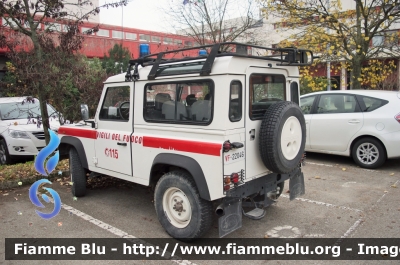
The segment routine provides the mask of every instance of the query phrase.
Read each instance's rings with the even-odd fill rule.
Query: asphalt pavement
[[[306,194],[300,198],[290,202],[287,184],[277,203],[267,208],[265,217],[260,220],[251,220],[244,217],[242,228],[228,235],[227,238],[296,238],[400,238],[400,160],[389,160],[378,170],[368,170],[357,167],[350,158],[337,156],[308,153],[306,165],[303,170],[305,176]],[[51,187],[59,193],[63,206],[59,215],[49,220],[41,219],[35,212],[36,207],[30,202],[28,193],[29,185],[11,190],[3,190],[0,194],[0,234],[2,239],[0,243],[0,263],[9,264],[158,264],[177,264],[171,260],[161,261],[64,261],[6,261],[4,256],[5,238],[111,238],[124,237],[153,238],[169,238],[158,221],[154,207],[153,194],[150,188],[137,185],[130,185],[124,182],[96,184],[90,189],[85,197],[76,199],[71,195],[70,187],[61,181],[54,181]],[[376,264],[376,261],[299,261],[295,264]],[[244,261],[215,261],[193,260],[183,264],[242,264]],[[214,218],[213,228],[204,236],[208,238],[218,238],[217,218]],[[293,264],[295,261],[275,261],[251,261],[252,264]],[[383,261],[387,263],[399,264],[399,261]]]

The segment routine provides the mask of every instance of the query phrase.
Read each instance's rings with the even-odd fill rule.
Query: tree
[[[83,14],[81,12],[93,4],[88,0],[80,0],[75,3],[65,0],[44,0],[40,1],[4,0],[0,3],[0,14],[6,23],[1,27],[0,38],[0,47],[7,47],[10,51],[10,57],[12,61],[16,62],[21,72],[19,81],[27,86],[26,88],[29,95],[35,96],[39,99],[41,107],[41,114],[46,142],[47,144],[50,139],[48,130],[49,126],[49,113],[47,113],[46,103],[53,96],[63,96],[59,91],[59,87],[53,86],[56,79],[61,79],[65,69],[61,67],[60,55],[72,54],[80,49],[83,41],[83,36],[79,34],[79,25],[89,18],[89,16],[98,14],[101,7],[96,7]],[[126,0],[122,0],[122,2],[112,3],[104,5],[103,7],[115,7],[122,4],[126,6]],[[65,30],[60,32],[59,22],[64,23]],[[25,44],[22,47],[28,47],[26,51],[21,49],[21,44]],[[45,24],[45,30],[40,29],[42,24]],[[73,60],[72,57],[68,57],[68,61]],[[78,11],[73,13],[73,7]]]
[[[198,45],[205,45],[215,43],[228,42],[232,42],[244,37],[243,33],[250,30],[255,27],[259,26],[260,20],[256,18],[259,12],[253,0],[247,0],[243,1],[237,0],[186,0],[183,2],[171,2],[169,8],[165,11],[170,17],[171,26],[176,30],[178,34],[186,35],[192,37]]]
[[[106,70],[107,74],[111,74],[113,75],[121,73],[127,70],[129,63],[130,58],[131,60],[130,54],[131,56],[130,51],[126,47],[122,47],[122,44],[115,44],[113,48],[111,48],[108,52],[109,56],[105,55],[102,61],[102,65],[105,70]]]
[[[367,61],[399,56],[398,31],[394,28],[394,24],[400,22],[400,0],[380,0],[368,1],[358,0],[352,1],[330,0],[297,0],[275,1],[263,0],[265,7],[262,12],[269,18],[279,19],[275,26],[291,32],[287,37],[290,41],[298,46],[304,46],[312,50],[320,55],[320,61],[344,61],[351,72],[351,82],[353,89],[361,89],[363,83],[369,82],[367,78],[374,74],[374,78],[380,75],[379,71],[369,71],[370,75],[364,75],[370,65]],[[343,8],[341,4],[353,5],[353,8]],[[374,83],[370,87],[374,88]]]

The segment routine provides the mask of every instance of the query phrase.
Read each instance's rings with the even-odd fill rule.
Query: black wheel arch
[[[209,191],[205,177],[201,167],[195,159],[182,155],[172,154],[166,153],[162,153],[157,155],[153,161],[152,167],[150,173],[150,182],[156,180],[158,172],[168,169],[171,167],[177,167],[186,170],[193,178],[195,182],[201,198],[205,200],[211,201],[211,199]]]
[[[61,158],[65,158],[68,157],[70,148],[73,147],[76,149],[83,168],[88,169],[88,164],[86,155],[85,150],[82,143],[79,138],[68,136],[63,136],[60,141],[60,144],[58,148],[59,149],[59,153]]]

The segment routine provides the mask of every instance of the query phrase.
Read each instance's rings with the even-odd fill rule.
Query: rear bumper
[[[247,182],[244,184],[226,192],[226,197],[238,197],[242,198],[247,197],[251,195],[259,193],[261,195],[275,190],[278,184],[292,178],[298,177],[303,174],[300,167],[288,174],[282,174],[272,173]],[[304,186],[304,181],[303,184]]]
[[[386,148],[387,154],[387,158],[400,158],[400,131],[395,132],[389,133],[388,133],[381,136]]]

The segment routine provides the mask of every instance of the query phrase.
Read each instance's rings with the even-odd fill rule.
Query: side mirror
[[[88,105],[86,104],[81,104],[81,112],[82,120],[84,120],[84,121],[88,119],[89,119],[89,112]]]

